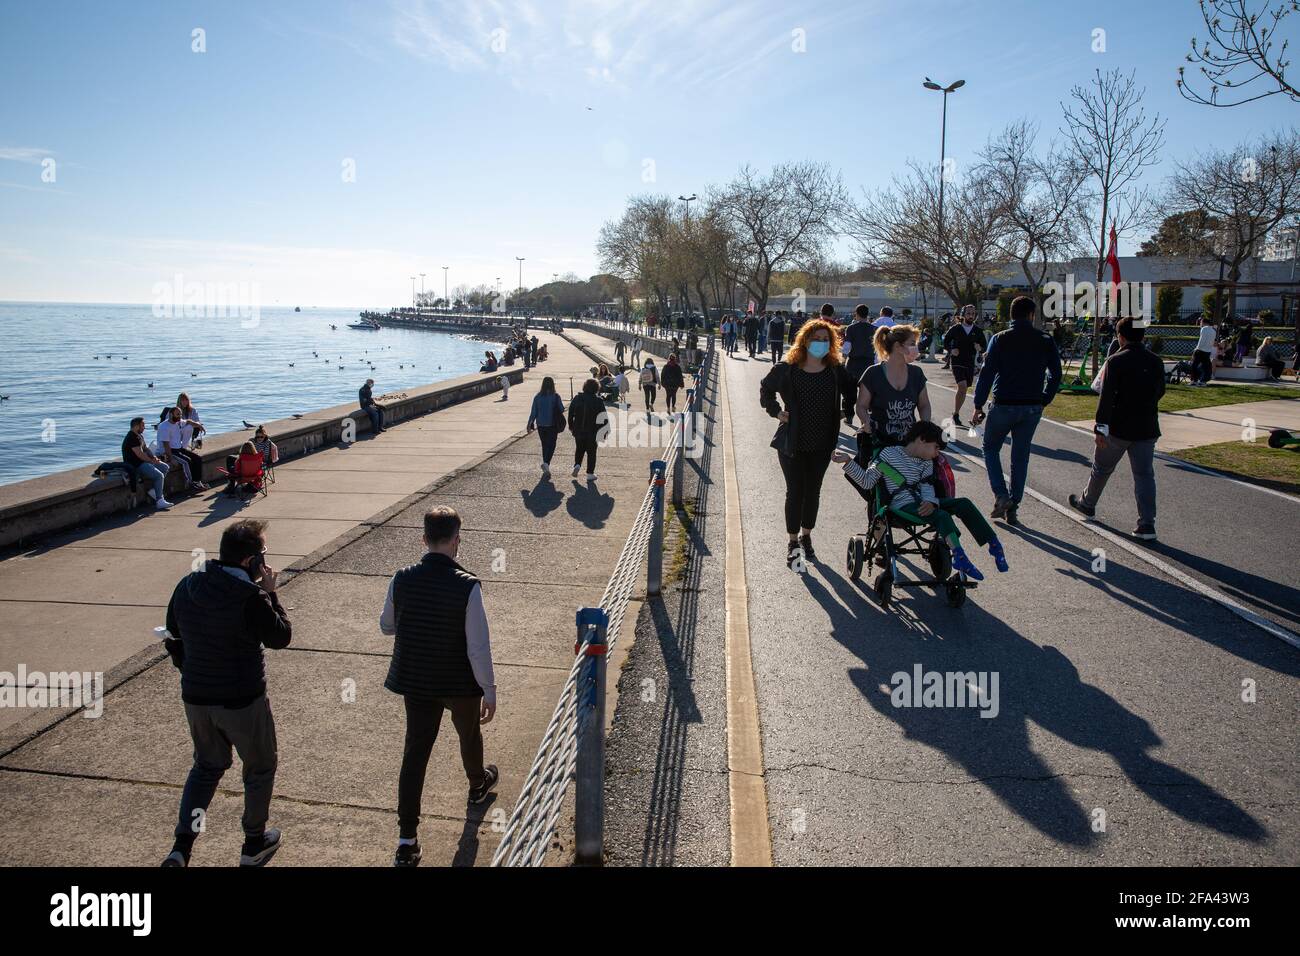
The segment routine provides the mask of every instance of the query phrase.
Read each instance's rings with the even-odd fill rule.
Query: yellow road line
[[[743,537],[726,375],[720,376],[725,470],[726,522],[726,569],[725,599],[728,771],[730,800],[731,866],[766,867],[773,865],[757,701],[751,654]]]

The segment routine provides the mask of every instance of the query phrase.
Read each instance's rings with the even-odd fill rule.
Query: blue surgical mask
[[[814,341],[809,343],[808,350],[811,355],[818,359],[824,358],[828,355],[830,348],[830,343],[825,341]]]

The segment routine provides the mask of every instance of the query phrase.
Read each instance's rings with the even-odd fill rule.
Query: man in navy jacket
[[[991,486],[996,498],[991,517],[1004,519],[1011,525],[1018,525],[1018,509],[1026,484],[1032,440],[1044,408],[1055,397],[1061,378],[1060,354],[1052,337],[1032,325],[1037,306],[1031,298],[1021,296],[1011,302],[1011,326],[992,337],[975,390],[973,424],[977,425],[986,418],[982,408],[992,393],[994,405],[988,415],[983,440],[983,454]],[[999,454],[1009,435],[1011,439],[1011,486],[1008,490]]]

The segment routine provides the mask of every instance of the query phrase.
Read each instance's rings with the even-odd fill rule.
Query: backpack
[[[652,368],[647,367],[643,369],[640,374],[639,383],[643,386],[651,385],[655,384],[655,376]]]

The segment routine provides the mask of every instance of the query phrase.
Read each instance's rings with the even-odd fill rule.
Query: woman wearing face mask
[[[829,322],[814,320],[803,323],[784,359],[771,369],[760,385],[760,400],[767,413],[781,422],[771,445],[778,450],[779,462],[786,481],[785,518],[788,537],[787,565],[792,565],[801,547],[806,561],[816,561],[810,534],[816,522],[822,481],[838,441],[840,420],[851,423],[854,409],[854,382],[843,365],[837,331]]]
[[[899,443],[918,419],[930,421],[931,411],[924,372],[915,363],[919,355],[918,330],[909,324],[877,328],[873,343],[879,361],[864,373],[857,390],[856,412],[863,423],[858,435],[867,437],[877,447]]]

